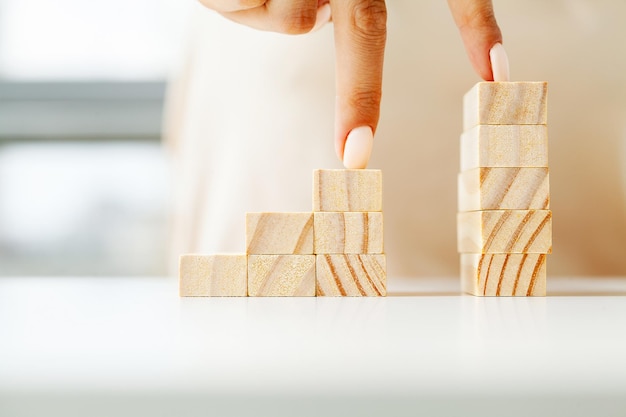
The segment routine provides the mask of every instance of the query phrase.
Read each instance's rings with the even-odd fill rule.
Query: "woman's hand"
[[[290,34],[304,34],[332,19],[334,27],[336,59],[336,100],[335,145],[336,153],[347,168],[366,168],[373,144],[373,138],[379,119],[382,90],[382,75],[386,33],[387,10],[385,0],[200,0],[202,4],[220,13],[228,19],[257,29]],[[449,7],[463,39],[469,58],[479,76],[485,80],[493,80],[490,52],[493,46],[503,40],[494,15],[491,0],[448,0]]]

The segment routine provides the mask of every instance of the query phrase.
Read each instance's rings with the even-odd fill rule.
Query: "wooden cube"
[[[317,256],[316,296],[386,296],[386,258],[384,254],[326,254]]]
[[[180,296],[247,296],[247,258],[245,254],[228,254],[206,255],[187,254],[180,257],[179,266],[179,288]]]
[[[550,198],[549,191],[549,175],[548,168],[477,168],[460,173],[458,177],[458,211],[492,210],[499,209],[549,209]]]
[[[248,255],[248,296],[315,296],[315,255]]]
[[[330,211],[339,212],[344,211],[373,212],[382,210],[382,174],[380,170],[371,170],[361,169],[355,170],[342,169],[338,170],[314,170],[313,195],[313,211]]]
[[[246,237],[248,254],[313,254],[313,213],[309,212],[301,213],[289,213],[268,212],[264,213],[246,213]]]
[[[548,134],[546,125],[478,125],[463,134],[460,139],[461,161],[461,171],[467,170],[479,167],[548,167]]]
[[[463,253],[551,253],[552,241],[552,214],[550,210],[489,210],[485,211],[462,212],[457,215],[458,252]]]
[[[352,254],[367,253],[383,253],[383,212],[314,212],[314,250],[316,254],[323,254],[330,253],[337,254],[348,253]]]
[[[467,254],[461,254],[461,279],[463,291],[478,296],[546,296],[546,254]]]
[[[526,125],[547,124],[547,82],[478,82],[464,97],[464,130],[468,130],[477,125]]]

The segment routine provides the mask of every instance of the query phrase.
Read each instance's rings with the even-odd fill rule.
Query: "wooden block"
[[[461,254],[461,279],[463,291],[478,296],[546,296],[546,254],[467,254]]]
[[[486,211],[460,212],[457,216],[458,252],[463,253],[551,253],[552,239],[552,214],[550,210],[490,210]]]
[[[246,237],[248,254],[313,254],[313,213],[309,212],[301,213],[286,213],[269,212],[265,213],[246,213]]]
[[[384,254],[326,254],[317,256],[317,267],[316,296],[386,296],[386,258]]]
[[[180,296],[247,296],[247,258],[245,254],[230,254],[202,255],[189,254],[180,256],[179,267],[179,286]]]
[[[527,125],[547,124],[547,82],[479,82],[464,97],[464,131],[480,124],[491,125]]]
[[[248,255],[248,295],[253,296],[315,296],[315,255]]]
[[[336,254],[349,253],[353,254],[370,253],[383,253],[383,212],[314,212],[314,250],[316,254],[322,254],[331,253]]]
[[[341,212],[345,211],[368,212],[382,211],[382,174],[380,170],[370,170],[360,169],[356,170],[342,169],[340,170],[315,170],[313,192],[314,211],[328,211]]]
[[[461,171],[467,170],[479,167],[548,167],[548,137],[546,125],[478,125],[461,135],[460,145],[461,155]]]
[[[458,211],[490,210],[501,209],[549,209],[550,198],[549,193],[549,175],[548,168],[477,168],[460,173],[458,177]]]

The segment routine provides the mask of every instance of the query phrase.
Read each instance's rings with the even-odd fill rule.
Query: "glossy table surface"
[[[273,416],[342,415],[415,415],[416,411],[434,415],[554,415],[626,415],[626,277],[598,278],[549,278],[547,298],[480,298],[460,294],[457,279],[389,279],[388,298],[178,298],[176,280],[161,278],[26,278],[0,278],[0,416],[51,415],[208,415],[264,415]]]

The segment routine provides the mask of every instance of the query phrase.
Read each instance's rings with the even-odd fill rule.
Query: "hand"
[[[494,81],[494,75],[490,58],[491,49],[497,44],[502,42],[502,36],[496,21],[491,0],[448,0],[448,4],[454,19],[459,29],[469,58],[475,70],[481,78],[487,81]],[[508,65],[507,63],[506,74],[506,78],[508,78]],[[502,49],[499,53],[504,53]],[[494,69],[496,66],[494,61]]]
[[[384,51],[386,40],[386,26],[387,12],[384,0],[200,0],[202,4],[220,13],[227,18],[239,23],[258,29],[291,34],[298,34],[310,32],[317,23],[328,21],[332,13],[335,39],[336,63],[336,101],[335,148],[338,156],[348,168],[365,168],[370,156],[374,133],[378,124],[382,89],[382,75]],[[344,156],[344,148],[348,154]]]
[[[308,0],[199,0],[203,5],[218,12],[230,20],[261,30],[290,34],[302,34],[311,31],[316,23],[318,11],[328,1]]]

